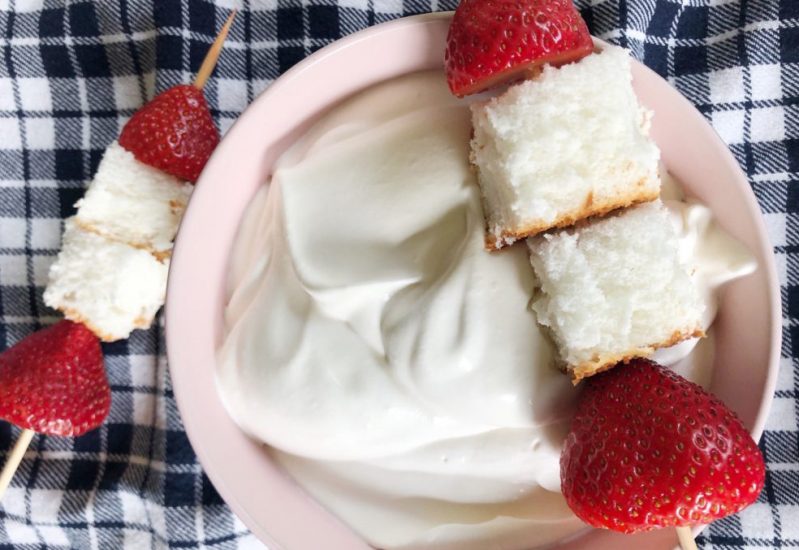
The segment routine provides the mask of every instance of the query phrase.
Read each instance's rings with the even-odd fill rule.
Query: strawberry
[[[32,334],[0,354],[0,417],[23,428],[46,434],[64,436],[76,436],[100,426],[108,414],[110,405],[110,389],[107,381],[100,344],[96,336],[82,324],[64,320],[50,327]]]
[[[445,55],[445,67],[450,90],[458,97],[480,92],[499,84],[516,80],[536,73],[539,66],[548,63],[556,66],[580,59],[593,51],[593,43],[586,24],[570,0],[462,0],[455,12],[449,30]]]
[[[219,141],[219,134],[213,122],[205,99],[201,90],[191,85],[180,85],[168,89],[140,108],[125,125],[119,138],[120,145],[134,155],[139,161],[187,181],[195,182]]]
[[[577,411],[560,459],[562,492],[576,515],[592,526],[630,533],[659,527],[704,524],[739,511],[756,500],[764,484],[765,466],[759,449],[736,415],[717,399],[695,384],[648,360],[637,359],[590,378],[579,400]]]

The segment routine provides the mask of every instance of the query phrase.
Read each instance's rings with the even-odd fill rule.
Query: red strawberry
[[[50,327],[32,334],[0,354],[0,417],[23,428],[46,434],[64,436],[76,436],[98,427],[108,415],[110,404],[110,389],[107,381],[100,344],[96,336],[83,325],[64,320]]]
[[[180,85],[168,89],[140,108],[125,125],[119,138],[120,145],[132,153],[140,161],[184,180],[195,182],[219,141],[219,135],[211,117],[207,104],[201,90],[191,85]]]
[[[479,92],[499,84],[516,80],[536,72],[536,68],[546,63],[556,66],[580,59],[593,51],[593,44],[588,28],[570,0],[462,0],[455,12],[449,30],[445,55],[445,65],[450,91],[459,97]]]
[[[722,403],[697,385],[650,361],[641,359],[589,378],[587,382],[560,460],[562,492],[574,513],[592,526],[630,533],[659,527],[704,524],[739,511],[756,500],[764,484],[765,466],[760,451],[735,414]]]

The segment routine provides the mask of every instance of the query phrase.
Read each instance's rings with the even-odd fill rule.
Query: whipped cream
[[[225,339],[219,353],[217,381],[224,402],[233,419],[251,436],[268,444],[274,457],[313,496],[377,548],[526,548],[550,543],[583,529],[559,493],[559,454],[577,391],[553,365],[555,352],[528,306],[535,282],[524,245],[491,254],[484,250],[484,222],[478,189],[468,162],[471,117],[466,103],[451,96],[440,71],[411,74],[373,87],[334,108],[279,160],[270,185],[260,190],[248,210],[232,253]],[[708,209],[674,199],[670,206],[707,304],[709,326],[715,313],[717,285],[754,267],[749,254],[714,226]],[[669,363],[680,363],[692,379],[707,377],[712,356],[691,343],[661,352]]]

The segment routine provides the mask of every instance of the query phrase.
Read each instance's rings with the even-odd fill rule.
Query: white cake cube
[[[134,155],[121,147],[117,142],[113,142],[107,149],[96,174],[85,195],[76,205],[78,210],[75,220],[76,224],[92,231],[131,245],[148,250],[160,258],[169,257],[177,229],[190,196],[193,186],[159,170],[146,165],[135,159]]]
[[[486,243],[489,248],[500,248],[517,240],[556,227],[565,227],[587,217],[603,215],[618,208],[657,199],[660,188],[658,172],[659,150],[649,136],[650,112],[640,106],[632,89],[630,59],[626,51],[609,45],[600,53],[591,54],[580,61],[557,68],[546,66],[538,78],[512,86],[500,96],[471,105],[474,134],[471,143],[471,160],[477,169],[487,223]]]
[[[165,298],[168,264],[168,260],[160,261],[149,252],[105,237],[84,229],[76,224],[74,218],[66,219],[61,252],[49,271],[49,282],[43,298],[47,305],[62,312],[68,319],[83,323],[104,341],[113,341],[127,338],[134,329],[149,327]]]
[[[558,348],[561,360],[575,381],[610,367],[620,361],[649,356],[656,348],[667,347],[685,339],[703,335],[702,324],[703,302],[690,274],[691,267],[680,260],[678,235],[668,212],[660,200],[630,208],[605,218],[581,223],[577,226],[529,238],[528,243],[538,286],[532,305],[539,323],[548,328]]]

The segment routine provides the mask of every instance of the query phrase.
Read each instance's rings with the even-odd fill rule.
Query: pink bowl
[[[345,549],[368,548],[364,542],[308,496],[272,462],[260,444],[246,437],[226,414],[215,387],[215,353],[222,336],[228,255],[244,210],[257,188],[265,181],[277,156],[330,105],[372,84],[413,71],[441,67],[450,13],[411,17],[373,27],[323,48],[290,70],[254,101],[225,137],[203,173],[182,223],[175,247],[169,281],[166,312],[168,354],[176,397],[188,435],[202,464],[220,494],[254,534],[274,549],[336,548]],[[756,438],[760,437],[772,399],[779,359],[781,328],[779,290],[771,247],[753,193],[732,155],[700,114],[659,76],[637,62],[633,68],[635,89],[642,102],[655,112],[653,131],[668,169],[687,186],[688,192],[712,208],[722,225],[756,255],[760,267],[754,274],[725,287],[716,324],[716,358],[711,390],[738,413]],[[578,549],[664,548],[675,545],[676,536],[669,530],[631,537],[588,529],[578,537],[557,546]]]

